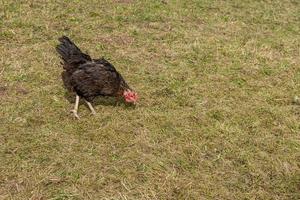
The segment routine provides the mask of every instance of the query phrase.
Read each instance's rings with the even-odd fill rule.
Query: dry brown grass
[[[300,4],[294,0],[274,1],[130,1],[62,1],[54,0],[42,1],[34,0],[20,1],[4,0],[0,5],[0,161],[0,199],[204,199],[300,199],[300,147],[299,142],[300,122],[300,106],[292,103],[294,95],[300,95]],[[58,37],[64,34],[70,36],[84,51],[88,51],[93,57],[103,56],[109,59],[140,94],[141,98],[139,106],[134,109],[123,105],[117,106],[109,99],[95,101],[97,116],[90,116],[87,107],[80,106],[81,121],[76,121],[68,114],[72,106],[60,80],[61,67],[54,49]]]

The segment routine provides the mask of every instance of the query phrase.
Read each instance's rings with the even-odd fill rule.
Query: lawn
[[[140,1],[128,0],[70,0],[0,0],[0,199],[22,200],[27,199],[37,200],[42,199],[62,200],[67,199],[189,199],[262,199],[295,200],[300,198],[300,105],[293,102],[293,98],[300,95],[300,1],[296,0],[151,0]],[[97,98],[94,103],[97,115],[93,117],[82,101],[79,110],[80,120],[75,120],[70,113],[76,98],[64,90],[61,78],[62,67],[55,48],[61,35],[68,35],[85,52],[96,58],[103,56],[115,65],[132,88],[139,92],[140,100],[136,107],[131,107],[109,98]]]

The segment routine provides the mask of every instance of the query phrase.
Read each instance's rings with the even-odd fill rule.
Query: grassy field
[[[186,0],[144,1],[122,0],[107,1],[85,0],[64,1],[60,0],[1,0],[0,7],[0,187],[0,199],[50,199],[54,200],[73,199],[231,199],[289,199],[300,199],[300,105],[293,103],[293,98],[300,95],[300,2],[296,0]],[[103,56],[113,63],[133,88],[140,94],[140,104],[135,108],[121,104],[116,106],[113,99],[97,99],[94,103],[98,115],[92,116],[83,102],[79,108],[80,120],[75,120],[69,113],[73,106],[74,96],[67,93],[63,87],[60,75],[62,71],[59,58],[54,49],[58,37],[64,34],[69,36],[86,52],[95,58]]]

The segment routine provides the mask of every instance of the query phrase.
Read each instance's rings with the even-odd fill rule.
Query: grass
[[[300,106],[292,103],[294,96],[300,95],[300,3],[295,0],[252,1],[246,0],[141,1],[127,0],[101,1],[22,0],[18,1],[2,0],[0,7],[0,163],[0,199],[189,199],[300,199]],[[136,108],[126,107],[123,103],[116,107],[111,99],[95,100],[97,116],[90,116],[88,109],[82,103],[79,110],[80,120],[75,120],[68,114],[74,103],[68,101],[69,96],[62,86],[60,61],[54,49],[58,37],[64,34],[70,36],[81,48],[95,58],[103,56],[113,63],[133,88],[139,92],[140,102]]]

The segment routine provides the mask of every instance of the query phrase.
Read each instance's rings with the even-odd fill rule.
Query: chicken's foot
[[[96,112],[93,107],[91,103],[85,100],[85,101],[89,108],[92,114],[95,115],[96,113]]]

